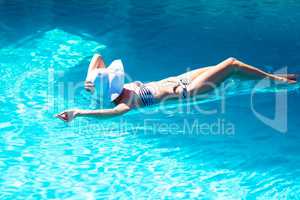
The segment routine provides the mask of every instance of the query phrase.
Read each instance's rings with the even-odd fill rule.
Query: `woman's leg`
[[[91,60],[88,70],[85,82],[85,89],[89,91],[93,91],[94,85],[93,83],[98,74],[98,70],[97,69],[101,68],[105,68],[105,64],[102,58],[99,54],[95,54]]]
[[[240,61],[235,59],[235,60],[234,64],[239,66],[238,67],[239,71],[237,72],[240,73],[242,75],[247,76],[254,79],[267,78],[265,77],[272,79],[270,80],[284,81],[282,82],[294,83],[296,82],[297,76],[296,74],[271,74],[259,69],[255,67],[244,63]]]
[[[187,71],[187,72],[177,76],[175,77],[179,79],[183,78],[187,78],[187,79],[192,81],[193,80],[202,74],[206,71],[216,66],[206,66],[208,67],[203,67],[189,71]]]
[[[177,78],[187,78],[192,81],[193,80],[205,72],[217,66],[206,66],[208,67],[203,67],[196,69],[192,70],[177,76]],[[246,64],[239,61],[235,59],[236,64],[237,64],[242,67],[253,69],[255,70],[253,71],[258,71],[260,72],[258,75],[262,73],[264,78],[266,75],[271,75],[257,68]],[[278,77],[281,77],[292,80],[296,80],[299,75],[293,74],[272,74]],[[262,77],[254,75],[251,75],[253,73],[248,74],[246,71],[245,73],[241,73],[241,75],[245,76],[245,75],[249,77],[247,78],[258,79]],[[232,59],[234,59],[233,57]],[[169,79],[168,77],[167,79]],[[250,75],[250,78],[249,76]]]
[[[193,80],[197,77],[201,75],[204,72],[210,68],[215,67],[213,66],[207,66],[209,67],[204,67],[196,69],[189,71],[188,71],[185,73],[175,76],[170,77],[160,80],[160,82],[166,82],[171,81],[177,84],[179,79],[186,78],[192,81]]]
[[[233,58],[234,60],[232,64],[233,65],[235,65],[236,71],[240,75],[248,77],[252,79],[259,79],[268,78],[272,80],[285,82],[289,82],[288,78],[287,80],[288,75],[282,75],[284,74],[279,75],[271,74],[259,69],[255,67],[244,63],[240,61]]]
[[[188,92],[192,94],[195,93],[202,93],[214,89],[227,78],[233,74],[236,73],[250,77],[256,79],[268,78],[272,80],[281,81],[291,83],[296,82],[283,77],[270,74],[252,66],[246,64],[233,58],[229,58],[215,66],[210,68],[194,79],[188,87]]]

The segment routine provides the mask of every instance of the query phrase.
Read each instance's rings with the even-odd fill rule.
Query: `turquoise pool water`
[[[300,197],[299,118],[299,84],[291,86],[273,85],[265,87],[258,82],[248,81],[228,80],[229,89],[222,93],[191,102],[171,102],[162,108],[158,106],[131,112],[122,117],[110,119],[89,119],[79,118],[67,125],[52,117],[58,112],[70,107],[95,108],[82,92],[81,82],[84,78],[88,61],[95,52],[101,53],[108,62],[121,57],[129,76],[135,80],[150,81],[181,73],[201,66],[212,65],[231,55],[269,71],[280,71],[287,67],[290,72],[300,72],[300,24],[300,4],[295,1],[231,1],[227,0],[207,1],[117,1],[45,1],[41,4],[37,1],[0,1],[0,112],[0,199],[233,199],[296,199]],[[212,115],[203,112],[216,109]]]

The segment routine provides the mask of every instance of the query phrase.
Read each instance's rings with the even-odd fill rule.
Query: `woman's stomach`
[[[177,83],[173,82],[174,83],[170,82],[169,83],[164,81],[159,81],[155,82],[151,82],[144,85],[147,87],[148,87],[151,92],[156,100],[159,101],[165,101],[165,100],[178,98],[178,94],[176,91]]]

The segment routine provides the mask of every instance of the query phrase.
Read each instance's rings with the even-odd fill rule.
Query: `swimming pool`
[[[123,117],[105,120],[79,118],[67,125],[52,117],[55,113],[67,108],[75,106],[83,108],[94,107],[82,96],[79,82],[83,80],[88,62],[93,53],[100,52],[108,62],[120,57],[133,80],[151,81],[178,74],[196,67],[215,64],[229,56],[233,56],[270,71],[277,71],[287,66],[290,72],[299,72],[300,28],[300,4],[292,0],[236,1],[223,0],[209,1],[127,1],[114,0],[101,2],[93,0],[68,2],[45,0],[42,4],[37,1],[0,1],[0,103],[0,199],[145,199],[298,199],[300,194],[299,122],[299,85],[285,87],[273,86],[253,92],[251,85],[258,83],[233,81],[233,87],[226,95],[226,101],[221,98],[209,98],[204,101],[198,101],[191,103],[204,111],[217,109],[214,114],[205,114],[189,107],[189,103],[169,103],[163,113],[158,106],[131,112]],[[67,99],[70,89],[78,86],[74,99]]]

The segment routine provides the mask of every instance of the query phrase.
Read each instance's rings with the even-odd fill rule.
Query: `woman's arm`
[[[94,82],[99,73],[99,69],[104,69],[106,67],[103,59],[100,54],[94,54],[93,58],[92,58],[90,63],[89,66],[88,71],[85,82],[85,89],[88,91],[93,92],[94,90]]]
[[[72,120],[76,117],[80,116],[99,117],[111,117],[123,114],[129,111],[130,109],[130,108],[127,104],[123,103],[119,104],[115,107],[111,109],[105,109],[93,110],[89,110],[73,109],[65,111],[55,116],[62,120],[66,122],[68,122]]]
[[[77,117],[78,116],[87,116],[104,117],[110,117],[120,115],[125,113],[130,110],[130,108],[127,104],[123,103],[121,104],[119,104],[115,107],[111,109],[107,109],[91,110],[79,110]]]

